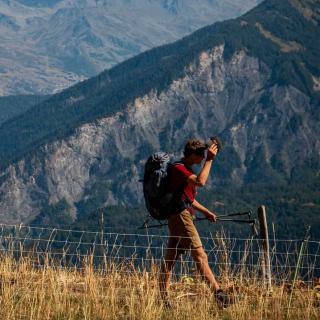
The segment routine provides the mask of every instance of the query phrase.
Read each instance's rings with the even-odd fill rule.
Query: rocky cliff
[[[218,134],[228,141],[228,147],[233,149],[237,160],[221,180],[232,179],[241,183],[247,175],[248,170],[255,170],[254,160],[260,155],[264,162],[271,168],[273,159],[281,159],[285,164],[285,170],[289,172],[314,152],[320,153],[320,141],[314,132],[319,130],[305,111],[311,108],[310,99],[304,94],[293,87],[282,87],[276,86],[263,90],[271,74],[266,65],[260,64],[258,59],[248,56],[243,52],[237,52],[228,63],[223,60],[223,46],[219,46],[210,51],[201,53],[197,62],[188,67],[187,76],[174,82],[168,90],[159,94],[152,92],[128,105],[125,110],[114,115],[80,127],[75,134],[67,139],[46,145],[26,159],[8,167],[1,175],[1,219],[11,222],[29,221],[42,211],[44,203],[56,204],[64,199],[70,207],[70,213],[76,215],[76,206],[79,201],[88,200],[98,184],[102,184],[105,192],[104,205],[119,204],[136,204],[142,201],[141,183],[137,180],[142,176],[142,166],[148,153],[158,149],[174,152],[177,157],[184,141],[191,136],[207,137],[212,134]],[[284,138],[282,142],[276,139],[279,128],[287,128],[291,131],[290,140]],[[260,98],[267,94],[275,106],[264,112]],[[301,126],[294,127],[295,117],[301,119]]]
[[[54,208],[64,212],[73,220],[81,213],[81,209],[92,202],[94,207],[116,204],[136,205],[142,201],[141,183],[137,180],[142,177],[143,164],[149,154],[157,150],[167,150],[178,158],[184,143],[190,136],[203,138],[215,135],[221,136],[225,146],[223,153],[215,161],[211,186],[230,184],[242,185],[255,182],[280,183],[294,178],[297,171],[310,167],[315,177],[319,177],[320,141],[318,88],[313,78],[318,76],[315,69],[306,76],[311,86],[299,86],[300,81],[279,77],[271,63],[262,55],[252,53],[247,45],[235,46],[230,52],[230,43],[226,37],[220,44],[208,45],[206,50],[201,49],[189,63],[185,65],[182,73],[161,90],[155,87],[136,97],[113,112],[77,126],[71,135],[43,140],[35,140],[33,148],[23,151],[24,155],[5,167],[0,176],[0,219],[9,223],[30,222],[38,215]],[[283,43],[292,43],[264,27],[263,31],[252,17],[253,13],[262,12],[265,16],[268,8],[261,6],[256,11],[234,22],[241,31],[250,24],[257,34],[284,58],[292,58],[288,52],[283,52]],[[87,82],[77,95],[70,98],[68,91],[61,96],[64,108],[76,108],[78,101],[85,100]],[[99,90],[104,90],[113,83],[111,70],[103,82],[99,80]],[[304,21],[313,25],[288,1],[287,6]],[[297,52],[305,52],[311,49],[304,46]],[[139,63],[133,60],[129,63],[138,68]],[[169,56],[167,51],[165,56],[158,58],[164,61]],[[212,30],[204,29],[204,35]],[[269,1],[269,10],[274,1]],[[190,41],[199,38],[194,36]]]

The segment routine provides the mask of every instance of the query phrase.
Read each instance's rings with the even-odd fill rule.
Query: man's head
[[[190,159],[190,158],[194,159],[195,164],[196,163],[200,163],[203,159],[205,156],[205,152],[208,147],[208,145],[199,140],[195,139],[190,139],[186,144],[184,150],[184,157]]]

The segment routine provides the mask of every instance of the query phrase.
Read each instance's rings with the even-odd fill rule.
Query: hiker
[[[168,290],[170,282],[172,270],[179,255],[190,249],[192,257],[196,264],[197,270],[214,292],[218,302],[224,303],[225,295],[221,289],[219,284],[209,266],[208,259],[203,247],[197,230],[193,222],[195,214],[195,210],[201,212],[210,222],[216,222],[217,218],[214,213],[199,203],[195,198],[198,187],[203,187],[207,181],[213,161],[219,150],[219,143],[215,140],[210,147],[198,140],[193,139],[187,142],[184,149],[184,155],[180,162],[174,164],[170,170],[169,179],[169,188],[173,194],[178,195],[176,200],[177,206],[176,212],[171,212],[168,218],[169,235],[169,239],[164,262],[161,267],[161,272],[159,280],[160,290],[161,296],[166,306],[170,305],[168,297]],[[200,164],[205,160],[201,170],[197,176],[193,171],[191,166]]]

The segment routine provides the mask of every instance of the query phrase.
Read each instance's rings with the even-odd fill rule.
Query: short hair
[[[208,145],[197,139],[192,139],[188,141],[187,142],[184,148],[184,157],[187,157],[191,155],[192,154],[202,154],[202,152],[204,156],[204,151],[207,149]]]

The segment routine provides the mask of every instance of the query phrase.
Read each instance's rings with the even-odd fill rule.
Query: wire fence
[[[1,256],[9,255],[18,260],[27,257],[32,261],[33,267],[39,268],[49,265],[56,268],[65,268],[81,270],[89,256],[96,271],[103,272],[108,272],[110,266],[115,267],[119,266],[120,271],[125,273],[149,271],[156,265],[160,265],[164,258],[169,236],[161,234],[150,234],[146,231],[138,233],[117,233],[101,231],[97,232],[38,227],[21,225],[0,224],[0,248]],[[210,266],[218,276],[230,279],[247,278],[260,280],[262,276],[261,266],[263,258],[261,241],[258,237],[240,238],[231,237],[222,232],[216,234],[200,238],[207,253]],[[270,239],[270,249],[272,280],[274,284],[291,283],[295,273],[297,272],[299,283],[307,287],[313,287],[320,276],[320,241],[308,241],[304,243],[304,249],[301,253],[302,240],[284,240]],[[188,275],[195,274],[195,267],[189,251],[176,263],[173,275],[176,279]]]

